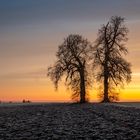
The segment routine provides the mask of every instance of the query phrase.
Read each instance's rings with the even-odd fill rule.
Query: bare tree
[[[80,103],[85,103],[87,100],[87,89],[90,85],[90,78],[89,80],[90,73],[88,68],[89,66],[90,59],[89,54],[91,46],[89,42],[81,36],[79,35],[69,35],[59,47],[57,54],[56,53],[57,60],[53,66],[48,68],[48,75],[54,83],[57,90],[58,84],[58,83],[64,75],[65,77],[65,82],[68,87],[70,86],[73,92],[72,97],[72,99],[79,99]]]
[[[113,17],[112,16],[110,20],[105,26],[104,24],[98,32],[98,36],[96,40],[96,44],[94,48],[94,64],[93,66],[98,68],[97,80],[102,81],[103,81],[103,98],[102,102],[110,102],[113,98],[112,93],[111,89],[114,88],[114,84],[116,86],[123,85],[124,81],[129,82],[130,82],[131,78],[131,70],[130,63],[129,63],[123,58],[123,54],[125,54],[125,56],[128,52],[124,44],[127,40],[127,36],[128,30],[124,24],[124,18],[117,16]],[[114,98],[115,100],[116,98],[116,97]]]

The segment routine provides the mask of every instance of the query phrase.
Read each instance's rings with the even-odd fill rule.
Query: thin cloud
[[[38,70],[30,72],[21,72],[11,73],[4,75],[0,76],[1,81],[2,80],[7,80],[5,79],[10,80],[17,80],[32,79],[42,79],[47,78],[47,69],[41,69],[39,70]]]

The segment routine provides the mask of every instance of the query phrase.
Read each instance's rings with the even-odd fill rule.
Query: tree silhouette
[[[130,63],[129,63],[123,58],[123,54],[125,54],[125,56],[128,52],[124,45],[124,44],[127,40],[127,36],[128,30],[125,25],[124,22],[124,18],[117,16],[113,17],[112,16],[110,20],[105,26],[104,24],[98,32],[98,36],[95,42],[96,43],[94,47],[94,67],[98,67],[99,71],[97,74],[97,80],[102,81],[103,81],[103,98],[102,102],[109,102],[113,99],[112,95],[112,86],[113,88],[116,86],[123,85],[124,81],[129,82],[130,82],[131,78],[131,72]]]
[[[48,68],[48,75],[54,83],[57,90],[58,86],[58,82],[63,78],[61,77],[65,76],[65,82],[68,87],[70,86],[72,90],[73,94],[72,95],[72,99],[77,99],[81,102],[79,103],[85,103],[87,100],[87,89],[90,85],[90,78],[89,80],[90,73],[88,68],[89,66],[90,59],[89,54],[91,47],[90,43],[80,35],[75,35],[71,34],[73,35],[69,35],[59,47],[56,55],[57,59],[57,60],[53,66]]]

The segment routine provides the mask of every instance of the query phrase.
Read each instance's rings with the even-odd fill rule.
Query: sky
[[[59,45],[64,41],[62,40],[70,34],[79,34],[90,40],[94,44],[98,31],[102,24],[106,24],[110,17],[118,15],[126,18],[126,26],[129,28],[128,41],[126,45],[130,53],[125,57],[132,65],[132,80],[130,84],[125,86],[125,88],[120,91],[120,101],[140,101],[140,48],[140,0],[70,0],[0,0],[0,100],[5,101],[22,101],[24,98],[32,101],[71,101],[71,91],[66,89],[62,81],[57,92],[56,92],[52,83],[47,76],[47,68],[56,61],[55,55]],[[90,93],[90,97],[91,101],[97,101],[97,88],[95,87]]]

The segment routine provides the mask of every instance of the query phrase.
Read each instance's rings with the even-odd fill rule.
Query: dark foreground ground
[[[0,140],[32,140],[63,139],[87,139],[85,140],[94,139],[109,139],[116,140],[114,139],[121,140],[125,139],[136,140],[140,140],[140,109],[136,108],[116,106],[109,104],[105,105],[105,104],[58,104],[37,104],[39,105],[9,106],[0,106]]]

